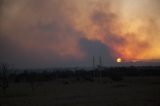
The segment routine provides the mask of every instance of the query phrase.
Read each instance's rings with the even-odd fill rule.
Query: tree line
[[[84,68],[70,69],[66,69],[64,68],[60,70],[54,69],[54,68],[50,70],[46,69],[40,72],[32,70],[21,70],[21,73],[17,73],[17,70],[12,68],[7,64],[0,64],[0,88],[2,89],[4,96],[9,85],[11,83],[22,83],[24,82],[29,84],[33,91],[35,88],[35,84],[36,82],[40,82],[51,81],[59,79],[73,79],[76,81],[88,81],[92,82],[95,81],[96,78],[102,78],[107,77],[114,81],[119,81],[123,80],[123,77],[128,76],[160,76],[160,66],[138,66],[120,67],[98,67],[87,70]],[[64,82],[66,84],[70,82]]]

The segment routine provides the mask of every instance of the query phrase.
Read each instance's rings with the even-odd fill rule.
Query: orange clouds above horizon
[[[59,58],[64,59],[74,58],[78,60],[83,60],[86,56],[86,51],[83,50],[80,43],[80,39],[86,39],[90,41],[97,41],[110,48],[114,52],[112,57],[120,57],[127,61],[131,61],[141,59],[160,59],[160,50],[158,46],[160,45],[160,33],[159,4],[160,4],[159,0],[46,0],[48,1],[42,0],[2,0],[1,9],[0,13],[1,13],[0,35],[1,39],[4,38],[8,39],[12,42],[16,42],[25,52],[33,52],[41,54],[45,57],[49,54],[52,54]]]
[[[74,23],[76,30],[78,30],[84,32],[86,36],[85,37],[90,40],[97,40],[113,49],[114,52],[115,50],[115,56],[120,57],[128,61],[132,61],[140,59],[159,59],[160,57],[160,50],[158,46],[159,45],[160,37],[159,33],[160,29],[159,8],[158,4],[160,4],[159,0],[140,0],[142,1],[134,0],[122,0],[120,1],[116,0],[110,1],[112,0],[104,0],[100,1],[94,0],[88,0],[88,5],[85,1],[84,3],[83,10],[80,3],[79,5],[78,3],[80,12],[74,12],[77,16],[71,19],[76,21]]]

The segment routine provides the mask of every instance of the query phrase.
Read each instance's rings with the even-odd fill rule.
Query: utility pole
[[[93,68],[95,68],[95,57],[93,55]]]
[[[99,60],[99,66],[102,66],[102,57],[100,55]]]

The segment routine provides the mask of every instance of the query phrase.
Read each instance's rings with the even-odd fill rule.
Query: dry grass
[[[63,80],[58,80],[50,82],[44,82],[36,83],[36,88],[33,92],[28,83],[16,83],[10,84],[10,86],[7,91],[7,94],[4,98],[2,95],[2,90],[0,90],[0,106],[160,106],[160,78],[158,77],[126,77],[123,81],[119,82],[114,82],[107,78],[99,80],[97,78],[97,80],[93,82],[85,81]],[[67,82],[69,83],[64,83]]]

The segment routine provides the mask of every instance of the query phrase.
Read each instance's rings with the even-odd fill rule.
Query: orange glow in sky
[[[114,1],[108,0],[100,0],[102,1],[92,0],[93,1],[86,0],[89,2],[82,2],[83,6],[83,8],[78,4],[77,3],[79,9],[78,10],[71,19],[73,24],[74,28],[79,31],[85,33],[85,38],[92,41],[98,41],[111,48],[114,52],[114,57],[120,56],[124,59],[129,61],[143,59],[159,59],[160,57],[160,50],[158,46],[159,45],[160,45],[159,41],[160,41],[160,20],[158,13],[159,15],[159,8],[156,4],[160,3],[160,2],[159,2],[155,0],[140,0],[142,1],[136,0],[112,0]],[[90,2],[93,5],[88,6]]]
[[[86,44],[81,42],[84,38],[88,42],[97,42],[104,46],[107,50],[105,54],[108,56],[111,54],[113,58],[109,61],[114,62],[112,61],[122,62],[122,58],[124,62],[128,61],[141,60],[145,60],[160,59],[160,4],[160,0],[39,0],[41,1],[35,0],[4,0],[0,14],[1,14],[0,19],[1,20],[0,27],[0,42],[5,42],[3,43],[9,46],[5,47],[1,46],[0,50],[5,50],[8,52],[1,55],[3,58],[5,54],[6,59],[11,60],[8,50],[15,51],[20,49],[19,53],[40,54],[39,58],[44,57],[43,61],[57,58],[63,60],[61,61],[76,59],[76,61],[86,60],[90,55],[94,55],[96,51],[95,48],[89,48],[85,49]],[[121,57],[116,60],[113,60],[117,57]],[[11,48],[6,50],[11,44]],[[89,51],[93,51],[92,53]]]

